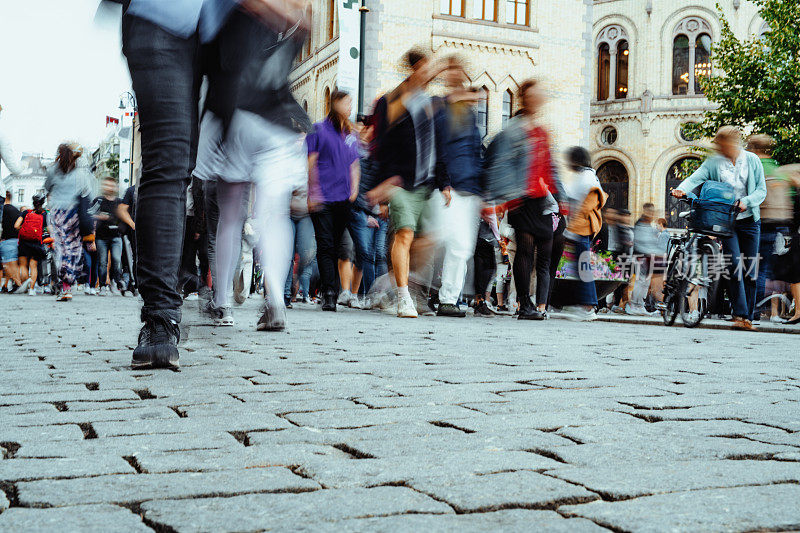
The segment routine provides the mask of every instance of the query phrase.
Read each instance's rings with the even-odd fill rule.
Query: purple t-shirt
[[[359,160],[358,147],[358,138],[353,134],[344,136],[336,131],[332,123],[327,119],[314,125],[313,131],[307,135],[306,140],[309,154],[318,153],[317,167],[318,171],[318,190],[309,192],[314,196],[321,196],[315,200],[325,202],[337,202],[349,200],[351,193],[351,175],[350,168],[353,162]]]

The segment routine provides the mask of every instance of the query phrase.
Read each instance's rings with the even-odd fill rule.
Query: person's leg
[[[747,301],[744,286],[744,278],[742,269],[739,265],[744,264],[740,247],[738,231],[735,231],[733,236],[723,239],[723,254],[731,261],[728,268],[729,280],[728,286],[733,318],[747,319],[748,314]]]
[[[479,221],[479,208],[478,197],[473,195],[463,195],[453,191],[451,204],[444,209],[442,230],[444,239],[444,258],[442,268],[442,280],[438,298],[442,304],[455,304],[463,290],[467,269],[467,263],[475,251]],[[479,293],[482,294],[487,282]]]
[[[106,287],[108,276],[108,259],[109,251],[108,240],[99,238],[95,241],[98,257],[98,272],[101,288]]]
[[[235,268],[241,252],[242,230],[247,214],[242,208],[243,196],[247,194],[251,186],[250,183],[231,183],[220,180],[217,183],[217,196],[219,208],[219,219],[217,228],[216,249],[216,269],[218,277],[215,284],[214,305],[218,308],[225,308],[230,306],[230,302]]]
[[[316,255],[316,244],[314,236],[314,228],[310,217],[306,216],[297,221],[295,226],[296,230],[295,244],[297,253],[299,259],[297,267],[298,271],[298,281],[301,295],[307,298],[309,295],[309,288],[312,271],[312,264]]]
[[[206,216],[207,254],[208,261],[211,278],[211,285],[212,291],[215,289],[217,276],[216,255],[217,229],[219,221],[219,206],[217,198],[217,184],[216,180],[208,180],[203,182],[204,196],[204,207]]]
[[[18,260],[19,268],[19,277],[20,281],[19,285],[30,279],[28,265],[29,261],[28,257],[19,256]]]
[[[362,282],[365,269],[369,268],[370,256],[369,228],[367,228],[367,223],[368,217],[362,210],[350,204],[346,204],[346,210],[349,221],[347,225],[347,229],[351,238],[353,243],[355,260],[352,281],[350,287],[351,294],[358,295]]]
[[[320,279],[321,291],[323,295],[328,295],[336,292],[336,287],[337,275],[336,271],[337,265],[337,251],[335,246],[334,229],[334,218],[332,213],[328,206],[324,206],[321,210],[311,215],[312,222],[314,227],[317,251],[317,261],[320,273]]]
[[[410,264],[410,254],[411,246],[414,240],[414,231],[408,228],[399,229],[395,234],[391,254],[394,276],[398,288],[408,287]]]
[[[594,276],[591,264],[591,237],[585,236],[575,241],[575,248],[576,260],[578,261],[577,270],[580,279],[579,288],[577,296],[577,303],[584,306],[588,309],[594,308],[597,304],[597,298],[596,287],[594,281]]]
[[[793,299],[795,307],[795,311],[793,317],[790,319],[793,320],[800,319],[800,283],[796,283],[791,285],[791,292]]]
[[[121,237],[115,237],[110,241],[111,263],[111,273],[112,287],[115,286],[119,289],[123,288],[121,284],[122,282],[122,242]]]
[[[487,292],[490,288],[490,283],[496,272],[495,253],[495,249],[493,245],[484,239],[478,239],[474,256],[474,263],[475,277],[474,290],[476,299],[484,300]]]
[[[552,238],[549,239],[536,239],[536,257],[535,261],[536,277],[536,303],[539,311],[546,311],[549,296],[551,275],[550,277],[550,267],[553,244]]]
[[[33,289],[36,285],[38,278],[38,265],[39,261],[33,258],[29,258],[29,274],[31,282],[30,285],[30,289]]]
[[[549,304],[559,265],[564,252],[565,240],[564,234],[565,224],[565,218],[561,216],[559,226],[554,235],[552,243],[552,248],[550,266],[549,272],[550,276],[550,290],[548,294],[548,306]]]
[[[288,301],[291,297],[294,280],[294,273],[295,261],[294,254],[296,254],[298,249],[298,236],[297,227],[298,221],[294,219],[291,219],[292,229],[292,233],[291,237],[293,242],[293,255],[290,259],[289,271],[287,277],[284,287],[284,300]],[[299,269],[298,271],[298,278],[299,276]]]
[[[766,295],[766,282],[771,278],[772,272],[773,254],[775,246],[775,241],[777,237],[777,232],[776,228],[763,226],[759,241],[759,247],[758,254],[760,259],[756,291],[756,303],[760,303]],[[766,311],[766,304],[755,310],[757,314]]]
[[[152,320],[165,325],[171,338],[163,354],[156,348],[144,348],[140,355],[152,361],[155,352],[177,360],[177,351],[173,345],[181,315],[182,298],[178,291],[178,278],[184,234],[186,195],[191,170],[194,165],[193,155],[197,126],[199,81],[198,55],[199,43],[197,37],[180,38],[143,19],[126,14],[123,18],[122,41],[138,103],[142,149],[142,175],[139,183],[136,216],[138,261],[137,270],[138,285],[143,301],[142,318],[148,325]]]
[[[742,281],[744,289],[747,313],[745,319],[752,321],[754,318],[756,301],[757,281],[760,267],[758,253],[760,237],[760,222],[756,222],[748,219],[745,223],[737,224],[737,231],[740,250],[743,261]]]
[[[535,239],[532,234],[520,231],[515,234],[517,247],[513,265],[514,281],[517,294],[517,298],[521,307],[526,307],[530,305],[530,284],[532,273],[534,267]]]
[[[11,279],[14,284],[19,285],[21,284],[19,270],[19,262],[18,258],[3,264],[3,268],[7,279]]]

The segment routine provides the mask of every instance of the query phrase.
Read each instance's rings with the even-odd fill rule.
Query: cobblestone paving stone
[[[800,353],[793,335],[649,327],[633,324],[549,322],[524,324],[509,318],[400,320],[377,313],[349,311],[328,315],[307,306],[290,311],[288,333],[255,333],[256,300],[234,310],[237,327],[217,330],[202,321],[193,303],[185,306],[181,372],[131,371],[128,366],[138,330],[138,303],[135,299],[78,297],[66,306],[46,298],[4,297],[0,346],[0,531],[483,531],[488,530],[617,531],[776,531],[800,529]]]

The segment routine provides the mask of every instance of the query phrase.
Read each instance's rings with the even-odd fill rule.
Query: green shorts
[[[423,229],[423,223],[427,217],[427,213],[430,199],[432,194],[432,189],[427,186],[422,186],[410,191],[402,188],[396,191],[389,204],[390,216],[391,223],[394,231],[398,231],[402,229],[410,229],[416,233]]]

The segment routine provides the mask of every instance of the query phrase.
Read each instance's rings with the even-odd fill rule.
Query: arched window
[[[523,25],[527,26],[530,25],[530,0],[506,0],[506,22],[510,24]]]
[[[627,41],[620,41],[617,48],[617,57],[616,80],[615,86],[616,88],[615,98],[619,99],[627,98],[628,88],[628,81],[629,47]]]
[[[672,86],[672,92],[676,95],[688,95],[703,94],[699,78],[708,77],[712,74],[711,55],[712,42],[710,25],[705,20],[695,17],[691,17],[681,21],[674,30],[673,51]]]
[[[494,22],[497,22],[497,0],[473,0],[474,4],[473,12],[476,19]]]
[[[672,85],[672,91],[674,95],[681,95],[688,94],[689,80],[690,75],[689,70],[689,39],[684,35],[680,35],[674,38],[673,47],[673,62]]]
[[[327,40],[329,41],[333,40],[336,35],[336,10],[337,2],[334,0],[328,0],[328,9],[327,16],[328,14],[327,27]]]
[[[600,101],[611,99],[627,98],[629,83],[629,66],[630,48],[626,32],[621,26],[613,25],[605,28],[599,33],[597,40],[598,61],[597,98]]]
[[[695,75],[695,94],[703,94],[704,91],[700,83],[701,78],[706,78],[711,76],[711,37],[706,34],[701,34],[696,38],[694,71]]]
[[[603,101],[609,99],[610,67],[610,56],[609,45],[606,43],[602,43],[599,48],[598,61],[598,92],[597,90],[598,100]]]
[[[324,115],[326,116],[329,114],[330,110],[331,91],[330,88],[326,88],[324,92]]]
[[[615,160],[611,160],[602,164],[597,170],[597,176],[602,185],[603,189],[609,196],[605,206],[617,209],[628,209],[628,184],[629,180],[627,171],[625,167],[620,161]]]
[[[512,91],[508,90],[503,93],[502,127],[504,128],[512,115],[513,103],[513,96]]]
[[[459,17],[463,17],[465,13],[465,8],[466,0],[440,0],[440,11],[442,14],[454,16]]]
[[[701,164],[701,160],[693,156],[688,156],[680,159],[673,164],[669,169],[666,176],[665,198],[666,216],[669,228],[686,228],[686,219],[683,219],[678,216],[681,211],[685,210],[685,205],[682,206],[678,199],[672,197],[671,192],[676,187],[686,178],[690,176]]]
[[[488,132],[488,101],[489,93],[487,88],[483,87],[481,90],[483,94],[477,105],[477,125],[482,139],[485,138]]]

